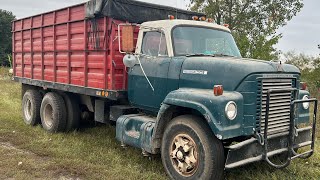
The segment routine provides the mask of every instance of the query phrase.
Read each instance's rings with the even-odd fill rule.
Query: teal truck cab
[[[279,168],[287,167],[291,160],[298,157],[305,158],[311,156],[314,147],[315,119],[317,106],[316,99],[309,98],[310,94],[306,90],[300,89],[300,72],[295,66],[274,62],[242,58],[228,27],[206,22],[183,20],[164,20],[145,23],[141,25],[135,53],[124,56],[124,64],[129,68],[128,72],[129,78],[128,98],[131,105],[144,110],[145,115],[123,115],[117,121],[117,138],[121,143],[131,145],[142,149],[144,153],[156,154],[161,152],[163,163],[168,174],[174,179],[178,179],[196,177],[200,179],[221,179],[222,169],[229,169],[265,159],[272,166]],[[269,158],[278,154],[285,154],[287,158],[284,164],[274,164]],[[310,102],[315,102],[311,126],[305,126],[309,122]],[[312,147],[310,151],[298,154],[297,149],[306,146]]]
[[[14,80],[22,83],[22,110],[25,123],[34,126],[39,124],[50,133],[70,131],[77,128],[81,119],[93,119],[98,122],[107,123],[116,126],[116,137],[122,146],[131,146],[141,149],[145,156],[160,154],[167,174],[172,179],[222,179],[225,170],[260,161],[266,161],[275,168],[287,167],[294,158],[309,158],[314,152],[317,100],[312,98],[304,86],[300,86],[300,73],[297,67],[279,62],[257,60],[242,58],[232,34],[226,25],[217,25],[202,14],[142,2],[125,0],[92,0],[86,3],[14,21],[13,26],[13,68]],[[272,157],[278,155],[286,156],[283,164],[274,163]],[[170,14],[178,15],[177,19],[170,15],[168,20],[164,20]]]

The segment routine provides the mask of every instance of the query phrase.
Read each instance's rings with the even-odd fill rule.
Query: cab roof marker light
[[[203,17],[200,17],[200,21],[206,21],[206,17],[205,16],[201,16]]]
[[[229,24],[223,24],[224,27],[229,28]]]
[[[193,16],[192,19],[196,21],[200,20],[199,19],[199,17],[197,16]]]
[[[214,23],[214,20],[212,18],[208,18],[207,21],[207,22],[212,23]]]
[[[174,20],[175,18],[176,17],[172,15],[168,15],[168,17],[170,20]]]

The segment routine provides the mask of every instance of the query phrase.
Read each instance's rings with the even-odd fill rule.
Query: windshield
[[[228,56],[241,57],[239,50],[231,34],[227,32],[220,30],[208,28],[200,27],[194,27],[182,26],[180,27],[176,27],[173,31],[173,42],[174,46],[175,56],[182,56],[202,54],[203,55],[215,55]]]

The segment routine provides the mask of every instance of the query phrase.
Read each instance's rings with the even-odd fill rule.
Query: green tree
[[[276,34],[276,30],[283,26],[295,16],[302,9],[303,5],[302,0],[191,0],[190,8],[191,10],[205,13],[208,17],[212,18],[219,24],[229,24],[229,27],[232,31],[243,57],[247,57],[268,60],[277,59],[279,54],[277,50],[274,46],[282,36],[281,34]]]
[[[318,97],[320,96],[319,92],[320,88],[320,57],[307,55],[302,53],[299,54],[292,51],[287,53],[283,54],[285,60],[287,64],[291,64],[296,66],[300,69],[301,73],[301,77],[302,81],[307,82],[309,89],[313,96],[317,96]]]
[[[0,66],[8,66],[9,64],[8,58],[8,54],[11,54],[12,50],[12,36],[11,29],[12,23],[11,23],[15,18],[15,17],[12,12],[7,11],[5,10],[1,10],[0,8]]]

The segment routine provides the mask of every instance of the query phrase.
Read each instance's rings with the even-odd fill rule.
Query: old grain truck
[[[312,155],[314,148],[317,101],[309,97],[309,93],[300,84],[300,73],[298,68],[287,64],[242,58],[228,27],[215,24],[202,14],[178,9],[130,0],[95,0],[85,3],[38,15],[13,21],[13,36],[14,80],[22,84],[22,110],[25,123],[34,126],[40,123],[45,130],[51,133],[70,131],[77,128],[80,120],[91,116],[94,121],[116,125],[116,138],[120,141],[119,145],[128,145],[141,149],[144,155],[160,154],[167,174],[173,179],[221,179],[225,169],[229,169],[265,159],[273,167],[280,168],[288,166],[291,160],[297,158],[306,158]],[[284,164],[275,164],[270,158],[279,154],[286,156]],[[305,151],[298,154],[296,149],[307,147]]]

